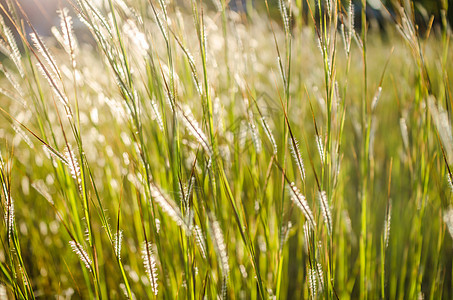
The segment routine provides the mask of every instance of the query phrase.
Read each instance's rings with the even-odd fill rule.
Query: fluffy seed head
[[[80,260],[85,264],[86,268],[90,271],[92,271],[92,266],[91,268],[92,262],[87,252],[83,249],[82,245],[72,240],[73,241],[69,241],[69,243],[74,253],[76,253],[79,257]]]
[[[184,230],[188,230],[188,227],[183,218],[180,210],[178,206],[171,200],[165,195],[163,193],[155,184],[151,183],[150,188],[152,200],[156,202],[166,214],[176,222],[178,226],[182,227]]]
[[[142,250],[142,257],[145,270],[151,285],[152,292],[156,295],[158,294],[157,271],[156,260],[153,251],[153,244],[149,242],[150,243],[145,243]]]
[[[193,135],[196,138],[199,143],[209,156],[212,156],[212,150],[210,146],[207,138],[203,131],[201,129],[197,122],[193,116],[189,107],[185,106],[184,108],[180,107],[178,107],[178,113],[181,121],[188,130],[192,136]]]
[[[164,130],[164,127],[163,120],[158,108],[157,104],[154,99],[151,102],[151,106],[153,110],[154,116],[157,123],[161,132],[165,131]]]
[[[310,224],[311,228],[315,228],[316,226],[313,215],[309,206],[304,196],[300,193],[299,189],[295,186],[294,182],[293,182],[289,185],[288,186],[288,190],[291,197],[291,199],[301,210]]]
[[[277,145],[275,139],[271,130],[264,116],[262,116],[261,119],[261,123],[266,134],[268,138],[271,143],[273,150],[273,155],[276,155],[277,153]]]
[[[211,234],[211,238],[215,248],[224,278],[228,278],[229,274],[229,267],[227,249],[224,239],[223,233],[218,222],[212,214],[211,216],[210,228]]]
[[[261,139],[260,139],[258,130],[255,123],[251,109],[248,109],[247,112],[248,119],[249,129],[250,130],[253,144],[257,153],[260,153],[261,151]]]
[[[6,208],[4,219],[5,217],[5,223],[7,224],[7,228],[8,238],[10,240],[12,235],[15,221],[15,217],[14,200],[8,195],[7,197],[9,201],[7,203],[7,210]]]
[[[316,268],[318,278],[319,280],[318,279],[319,285],[319,291],[323,291],[322,290],[324,287],[324,281],[322,265],[319,263],[317,263],[317,270]]]
[[[23,79],[24,76],[24,71],[23,67],[21,63],[21,55],[15,39],[13,34],[9,27],[6,26],[2,17],[0,17],[0,22],[1,28],[6,38],[6,40],[8,44],[7,51],[8,49],[8,55],[14,63],[20,74]]]
[[[318,150],[321,160],[322,164],[324,161],[324,146],[323,141],[321,136],[317,135],[316,137],[316,141],[318,149]]]
[[[200,252],[203,258],[206,259],[206,245],[204,235],[201,229],[198,225],[195,225],[192,230],[193,234],[195,238],[196,243],[200,250]]]
[[[301,154],[297,140],[293,138],[291,138],[290,147],[293,158],[297,166],[302,180],[305,180],[305,172],[303,160]]]
[[[331,212],[330,210],[326,192],[324,191],[322,191],[318,193],[318,196],[321,207],[322,214],[327,228],[328,230],[328,234],[331,235],[332,233],[332,219]]]
[[[70,147],[68,143],[68,146],[64,154],[70,173],[73,179],[78,183],[79,187],[80,189],[81,187],[80,186],[82,178],[81,177],[81,173],[78,160],[71,146]]]
[[[308,278],[309,288],[313,299],[316,299],[317,297],[318,288],[317,279],[317,273],[316,269],[309,268],[308,271]]]
[[[121,247],[122,245],[123,233],[121,229],[119,232],[115,233],[114,240],[113,239],[115,255],[117,256],[118,260],[121,260]]]

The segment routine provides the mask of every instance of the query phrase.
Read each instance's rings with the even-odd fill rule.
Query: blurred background
[[[51,35],[50,28],[59,24],[59,20],[56,11],[59,7],[71,7],[70,0],[11,0],[18,1],[40,34],[46,36]],[[433,26],[445,26],[442,21],[442,15],[445,14],[445,18],[451,25],[453,22],[453,5],[448,6],[448,0],[415,0],[413,9],[415,14],[415,19],[421,30],[427,27],[433,15]],[[387,22],[392,22],[393,9],[395,4],[398,3],[405,5],[406,0],[367,0],[367,8],[366,13],[372,27],[378,25],[382,30]],[[265,0],[226,0],[230,9],[238,12],[247,13],[253,8],[260,13],[266,13],[265,8]],[[306,23],[311,21],[308,7],[307,0],[293,0],[293,15],[302,16],[299,20]],[[268,0],[271,17],[279,21],[280,17],[278,10],[278,0]],[[356,17],[356,26],[360,26],[360,21],[362,6],[362,0],[352,1],[355,7]],[[208,7],[215,9],[219,0],[204,0]],[[181,7],[190,6],[190,1],[182,0],[175,0]],[[309,0],[308,1],[313,10],[318,1]],[[103,6],[108,1],[100,0],[95,0],[99,6]],[[9,0],[0,0],[0,3],[6,8]],[[83,26],[75,19],[75,28],[80,28]],[[342,4],[347,8],[349,0],[341,0]],[[320,2],[324,4],[325,0]],[[296,24],[302,26],[305,24]],[[123,1],[127,4],[127,0]]]

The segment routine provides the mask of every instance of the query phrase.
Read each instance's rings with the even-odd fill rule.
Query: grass
[[[324,9],[309,0],[307,22],[300,13],[303,2],[263,3],[257,12],[249,7],[247,15],[230,11],[225,0],[210,3],[155,0],[143,1],[106,0],[99,8],[87,0],[67,2],[68,9],[59,10],[61,24],[52,30],[56,38],[40,37],[14,0],[2,8],[12,25],[1,24],[3,61],[1,65],[0,171],[2,220],[0,259],[0,292],[10,298],[163,298],[300,299],[304,298],[361,299],[448,299],[452,297],[452,244],[453,227],[452,188],[453,139],[451,134],[453,53],[450,49],[451,29],[443,18],[438,25],[420,31],[414,23],[413,2],[394,3],[395,14],[382,32],[365,19],[354,25],[350,3],[324,1]],[[73,33],[74,13],[89,29],[93,39],[83,42]]]

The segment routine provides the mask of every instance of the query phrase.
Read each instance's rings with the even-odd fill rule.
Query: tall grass
[[[163,298],[300,299],[304,298],[371,299],[452,298],[452,252],[453,222],[451,202],[453,175],[452,97],[451,30],[444,17],[438,25],[421,30],[416,26],[413,2],[395,3],[384,31],[365,19],[366,1],[362,1],[362,12],[355,11],[351,1],[307,1],[308,21],[303,18],[301,1],[258,2],[256,11],[249,0],[247,14],[230,11],[226,0],[212,2],[148,0],[69,1],[58,12],[60,22],[52,29],[53,37],[41,37],[16,1],[11,0],[0,8],[6,16],[1,22],[1,83],[0,156],[1,210],[4,215],[1,231],[0,267],[1,293],[11,298]],[[75,22],[83,22],[91,34],[91,40],[79,41],[73,28]],[[356,15],[362,15],[361,24],[353,23]],[[446,15],[448,2],[444,0],[442,16]]]

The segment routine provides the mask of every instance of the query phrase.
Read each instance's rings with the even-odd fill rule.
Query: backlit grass
[[[0,173],[2,214],[0,260],[0,293],[11,298],[30,299],[56,297],[92,298],[239,299],[300,299],[309,298],[350,299],[451,299],[452,291],[453,210],[451,206],[452,188],[453,138],[451,133],[453,54],[450,48],[451,31],[445,19],[421,32],[415,24],[410,0],[394,4],[392,16],[381,31],[364,17],[361,24],[353,24],[354,13],[349,2],[323,1],[323,8],[310,1],[307,23],[299,13],[302,1],[263,3],[255,11],[249,3],[247,14],[230,11],[225,0],[211,2],[148,0],[109,0],[103,1],[73,0],[58,12],[62,22],[52,30],[54,37],[41,37],[28,22],[17,3],[2,7],[12,25],[1,24],[3,60],[1,64]],[[83,22],[93,38],[78,41],[74,22]]]

